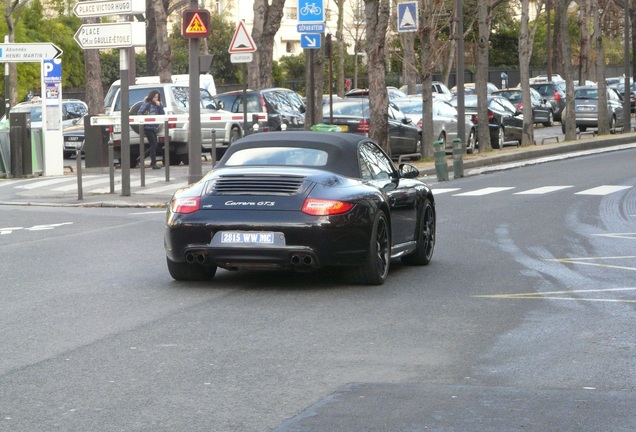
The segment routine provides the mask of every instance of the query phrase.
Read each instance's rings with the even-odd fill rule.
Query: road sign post
[[[243,21],[240,21],[233,37],[228,51],[231,55],[231,63],[242,63],[243,87],[242,99],[243,101],[243,130],[245,134],[249,131],[247,109],[247,64],[253,60],[253,52],[255,52],[257,48],[252,38],[245,27]]]
[[[144,22],[121,21],[112,23],[82,24],[73,37],[82,49],[118,48],[120,52],[120,71],[121,85],[120,90],[121,98],[121,125],[129,125],[129,100],[128,55],[127,48],[146,45],[146,31]],[[74,14],[80,18],[89,17],[101,17],[145,14],[146,9],[145,0],[88,0],[78,2],[73,9]],[[122,127],[121,136],[121,158],[120,162],[122,171],[121,192],[122,196],[130,196],[130,136],[128,127]]]

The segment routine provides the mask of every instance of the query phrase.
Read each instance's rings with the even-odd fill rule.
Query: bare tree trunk
[[[480,1],[478,5],[478,27],[477,56],[476,67],[477,65],[475,84],[478,101],[483,101],[478,104],[478,141],[480,144],[480,150],[485,150],[492,147],[488,119],[488,108],[486,103],[487,97],[486,84],[488,80],[488,67],[490,24],[490,4],[491,0],[486,1]]]
[[[580,51],[579,58],[579,77],[578,75],[579,85],[584,85],[585,81],[590,78],[591,60],[590,22],[590,16],[592,15],[591,4],[591,0],[579,0],[580,7],[579,20],[579,24],[581,31]]]
[[[147,75],[151,76],[158,75],[161,82],[171,82],[171,48],[168,42],[167,15],[167,11],[169,0],[149,0],[147,3],[147,10],[146,17],[147,21],[146,32],[146,47],[147,69]]]
[[[563,0],[557,1],[556,11],[556,15],[558,19],[559,25],[560,43],[556,45],[561,46],[562,56],[562,70],[563,76],[566,81],[566,97],[565,120],[565,131],[565,141],[576,139],[576,131],[574,105],[574,100],[573,96],[574,90],[572,75],[571,54],[571,44],[568,30],[568,23],[567,8],[569,1]]]
[[[530,76],[529,67],[538,20],[534,20],[534,24],[531,28],[529,19],[530,13],[530,0],[522,0],[522,14],[519,41],[520,75],[520,83],[528,83]],[[534,144],[534,123],[533,114],[531,109],[526,109],[523,116],[524,120],[523,125],[522,146]],[[524,107],[531,107],[531,98],[528,86],[522,86],[522,102]],[[542,3],[537,1],[536,5],[535,16],[539,16],[542,8]]]
[[[84,49],[83,51],[84,65],[85,63],[86,92],[85,101],[88,107],[88,113],[94,115],[104,113],[104,99],[103,88],[101,78],[101,65],[98,49]],[[87,18],[83,20],[86,23],[98,23],[100,18]]]
[[[591,5],[593,16],[593,21],[594,31],[592,35],[596,51],[596,65],[598,81],[597,80],[598,92],[598,116],[599,120],[598,131],[599,135],[610,134],[609,125],[609,114],[607,106],[607,85],[604,78],[605,74],[604,48],[602,26],[602,17],[600,13],[598,1],[593,0]]]
[[[390,155],[390,149],[388,139],[388,95],[386,87],[385,47],[390,7],[389,0],[365,0],[365,16],[367,28],[366,49],[369,64],[374,66],[368,69],[369,80],[370,128],[369,136],[375,141]]]
[[[266,0],[255,0],[253,5],[254,15],[254,21],[252,31],[252,38],[258,50],[254,54],[254,60],[248,64],[248,83],[251,88],[265,88],[272,87],[273,54],[274,38],[279,29],[283,14],[285,0],[272,0],[270,5]]]
[[[345,86],[344,60],[345,56],[344,33],[344,5],[346,0],[334,0],[338,9],[338,13],[336,35],[337,59],[336,70],[336,94],[341,97],[343,97],[345,92],[344,88]]]
[[[403,52],[403,76],[404,84],[408,86],[407,94],[416,94],[416,89],[417,71],[415,53],[414,45],[415,39],[415,32],[403,32],[399,33]]]
[[[422,91],[423,116],[422,123],[422,157],[429,158],[433,156],[434,152],[433,143],[439,137],[434,135],[432,108],[432,90],[433,46],[435,31],[434,27],[435,23],[433,11],[433,0],[419,0],[420,27],[419,33],[421,48],[421,74],[423,90]]]
[[[15,43],[15,31],[14,12],[23,6],[25,2],[6,0],[5,7],[5,20],[7,24],[7,34],[9,43]],[[13,106],[18,103],[18,88],[17,67],[17,63],[9,63],[9,105]]]

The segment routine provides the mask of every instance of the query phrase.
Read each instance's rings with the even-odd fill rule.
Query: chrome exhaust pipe
[[[189,252],[188,252],[185,257],[187,263],[191,264],[195,263],[196,259],[196,257],[193,253]]]
[[[201,264],[205,263],[206,259],[206,257],[203,253],[199,253],[198,255],[197,253],[196,259],[197,263]]]

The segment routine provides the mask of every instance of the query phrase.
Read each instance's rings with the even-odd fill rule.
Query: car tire
[[[415,251],[410,254],[406,255],[401,258],[402,262],[409,265],[416,265],[421,266],[429,264],[432,258],[435,244],[436,220],[435,210],[432,203],[429,199],[425,199],[420,213],[419,222],[417,229],[417,243]]]
[[[478,153],[477,139],[477,135],[475,129],[471,128],[469,132],[468,141],[467,139],[466,149],[467,153],[473,154]]]
[[[504,130],[502,126],[499,126],[497,135],[497,139],[494,146],[492,147],[496,150],[502,150],[504,146],[504,142],[505,136]]]
[[[390,235],[390,227],[386,216],[383,211],[379,211],[375,219],[372,231],[367,260],[363,265],[355,268],[351,273],[355,283],[363,285],[382,285],[386,279],[388,275],[390,263],[391,244]]]
[[[442,145],[442,147],[446,152],[446,136],[443,132],[439,134],[438,141],[440,141]]]
[[[168,270],[172,278],[178,281],[205,281],[213,279],[217,270],[217,266],[206,266],[198,264],[194,264],[175,262],[166,257]]]
[[[548,110],[548,120],[545,122],[543,124],[544,127],[549,127],[553,126],[554,122],[554,116],[552,110]]]
[[[415,154],[419,154],[421,156],[416,156],[412,159],[416,161],[421,159],[422,156],[423,158],[422,147],[422,142],[421,135],[419,135],[417,140],[414,152]]]
[[[580,132],[586,132],[587,128],[587,126],[580,126],[578,127]]]

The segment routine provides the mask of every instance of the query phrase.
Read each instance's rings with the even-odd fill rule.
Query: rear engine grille
[[[214,181],[211,188],[208,193],[215,195],[240,195],[244,194],[255,195],[293,195],[299,193],[305,180],[305,176],[225,176]]]

